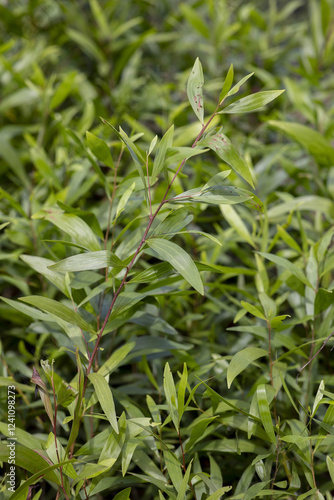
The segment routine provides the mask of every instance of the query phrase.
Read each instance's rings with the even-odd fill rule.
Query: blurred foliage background
[[[326,409],[333,407],[334,366],[331,340],[295,381],[298,370],[316,353],[333,328],[332,296],[334,259],[332,242],[334,214],[334,97],[334,0],[284,1],[192,0],[88,0],[12,0],[0,4],[0,229],[0,275],[2,336],[1,375],[29,385],[33,366],[39,366],[41,359],[55,359],[55,371],[69,383],[76,374],[76,359],[58,347],[72,345],[57,325],[40,322],[12,306],[14,300],[27,295],[41,295],[63,301],[66,288],[46,268],[45,258],[56,262],[78,252],[73,237],[41,212],[55,207],[84,219],[99,240],[104,242],[110,203],[105,190],[117,184],[117,201],[135,178],[131,157],[99,119],[100,115],[136,138],[136,144],[145,152],[156,134],[160,137],[175,123],[174,146],[190,146],[200,130],[187,99],[186,82],[195,59],[199,56],[205,72],[205,116],[214,111],[228,68],[233,63],[236,83],[248,73],[255,73],[240,90],[238,98],[260,90],[287,89],[284,94],[260,112],[243,115],[222,115],[220,123],[254,172],[255,192],[267,209],[260,215],[239,204],[229,213],[218,207],[192,207],[190,229],[211,233],[222,245],[193,232],[176,237],[203,270],[206,293],[204,298],[184,288],[180,277],[161,274],[157,300],[147,297],[131,309],[131,315],[115,321],[113,334],[105,337],[102,345],[108,358],[118,347],[135,340],[134,352],[112,377],[118,409],[126,409],[131,417],[149,414],[145,401],[148,394],[163,404],[163,366],[168,359],[176,380],[186,362],[192,386],[211,377],[210,386],[242,410],[254,414],[254,396],[260,384],[267,384],[272,413],[284,435],[307,436],[330,433],[321,446],[308,452],[297,442],[282,441],[275,457],[263,432],[253,436],[247,416],[223,406],[216,396],[200,387],[198,401],[183,419],[184,436],[189,436],[194,420],[204,411],[220,416],[193,449],[195,469],[213,473],[213,455],[226,485],[231,485],[230,498],[255,498],[266,486],[246,496],[253,484],[270,482],[276,466],[277,480],[288,482],[279,491],[266,494],[289,499],[308,494],[331,500],[333,492],[334,460],[333,418]],[[241,300],[263,311],[260,292],[270,296],[283,320],[277,322],[272,338],[270,365],[262,358],[241,373],[228,390],[225,376],[232,356],[249,346],[268,350],[268,324]],[[136,188],[115,226],[115,239],[133,221],[130,232],[117,242],[120,259],[130,255],[145,227],[141,212],[142,193]],[[203,184],[227,166],[212,154],[193,158],[174,187],[177,194]],[[41,437],[50,431],[42,405],[22,386],[16,426]],[[104,495],[133,484],[131,498],[159,499],[157,485],[129,475],[122,479],[116,466]],[[89,271],[71,278],[72,296],[64,300],[78,304],[100,283],[101,275]],[[107,141],[118,172],[98,162],[87,146],[86,130]],[[316,287],[318,299],[305,290],[303,281],[280,262],[258,255],[258,251],[281,257],[297,265]],[[315,422],[309,415],[322,380],[327,389]],[[87,321],[99,310],[98,295],[82,308]],[[166,441],[177,450],[177,437],[168,426],[164,429]],[[149,254],[137,266],[141,271],[158,262]],[[79,438],[83,445],[92,434],[87,422]],[[210,490],[199,481],[196,488],[198,500]],[[235,186],[246,187],[244,181],[233,172],[230,177]],[[54,490],[45,485],[42,498],[53,498]],[[112,296],[112,289],[104,296],[103,316]],[[165,190],[160,184],[155,189],[155,200],[161,199]],[[136,474],[141,466],[139,457],[130,465]],[[97,434],[105,427],[98,420],[93,430]],[[157,456],[146,448],[146,452],[159,465]],[[64,423],[60,433],[67,434],[70,426]],[[106,185],[101,180],[97,165],[103,173]],[[231,448],[222,446],[227,438]],[[143,280],[140,291],[149,285]]]

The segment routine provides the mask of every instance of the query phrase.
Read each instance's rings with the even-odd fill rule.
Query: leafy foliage
[[[92,0],[85,2],[25,0],[1,5],[1,73],[0,164],[1,318],[4,334],[1,343],[1,400],[7,402],[7,387],[15,385],[16,491],[9,490],[8,476],[3,476],[1,493],[4,498],[88,498],[200,500],[271,498],[332,499],[334,470],[333,423],[333,271],[334,169],[332,89],[334,0],[299,2],[262,1],[144,2]],[[11,414],[3,403],[0,426],[5,438],[0,445],[0,459],[8,470]]]

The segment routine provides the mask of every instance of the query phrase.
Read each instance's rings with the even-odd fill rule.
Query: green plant
[[[333,473],[333,366],[330,347],[333,341],[333,167],[331,91],[333,52],[333,0],[306,3],[218,1],[161,3],[93,0],[79,5],[66,1],[22,0],[0,9],[6,28],[0,55],[2,93],[0,135],[1,207],[1,317],[5,329],[0,360],[2,399],[7,400],[7,385],[16,387],[17,465],[24,495],[31,473],[36,484],[29,492],[34,498],[70,495],[97,499],[118,493],[116,498],[218,498],[224,493],[231,498],[331,498]],[[231,67],[225,83],[218,77],[233,60],[236,79],[255,71],[240,89],[241,97],[264,88],[287,88],[286,96],[268,111],[244,115],[224,114],[215,117],[194,148],[188,148],[203,130],[201,111],[189,84],[190,99],[200,120],[192,124],[190,106],[183,101],[188,68],[197,54],[206,62],[205,108],[209,117],[216,112],[218,92],[234,78]],[[8,416],[2,404],[0,430],[8,437]],[[193,152],[174,180],[160,211],[156,213],[181,162]],[[97,347],[95,342],[114,299],[114,305]],[[256,185],[256,195],[243,189],[245,180]],[[112,128],[103,124],[97,125],[97,116],[107,117]],[[3,478],[2,495],[9,497],[8,488],[7,477]],[[115,127],[120,123],[130,130],[129,136]],[[75,462],[64,463],[66,449]],[[185,259],[182,269],[175,250]],[[35,400],[31,380],[40,394]],[[234,198],[242,203],[220,204]],[[90,360],[93,374],[86,378]],[[202,76],[198,61],[194,72]],[[142,239],[151,222],[146,242]]]

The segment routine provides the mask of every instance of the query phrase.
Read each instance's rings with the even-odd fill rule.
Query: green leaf
[[[220,209],[224,217],[230,225],[230,226],[234,228],[237,233],[255,249],[256,245],[247,227],[235,209],[230,205],[220,205]]]
[[[269,481],[260,482],[253,485],[248,489],[243,497],[243,500],[252,500],[252,499],[257,497],[259,493],[263,490],[270,481],[268,480]]]
[[[75,325],[85,331],[90,332],[94,331],[92,327],[77,313],[68,307],[61,303],[52,299],[46,297],[40,296],[29,296],[20,298],[21,301],[36,307],[41,310],[52,314],[71,324]]]
[[[308,279],[306,277],[302,270],[297,267],[296,265],[284,258],[273,254],[262,252],[256,252],[258,253],[267,259],[273,262],[277,265],[282,267],[286,270],[288,271],[306,285],[312,288],[312,286]]]
[[[88,250],[95,251],[100,251],[100,245],[95,235],[87,223],[77,216],[73,214],[65,213],[55,209],[45,209],[45,215],[39,217],[49,221],[70,236],[77,244],[81,245]],[[37,219],[37,215],[32,217]]]
[[[266,293],[262,292],[259,293],[259,298],[265,314],[266,319],[271,322],[275,317],[277,312],[277,309],[275,301],[270,298]]]
[[[188,466],[188,467],[184,476],[178,492],[177,499],[178,500],[184,500],[186,497],[186,492],[188,488],[189,481],[191,468],[192,466],[192,460]]]
[[[198,422],[192,427],[189,441],[187,441],[185,449],[185,451],[187,451],[192,448],[195,443],[200,439],[203,438],[203,434],[205,430],[210,423],[217,418],[215,415],[214,417],[204,418],[202,419]]]
[[[114,132],[121,141],[124,142],[133,160],[140,177],[143,183],[146,192],[147,189],[146,180],[143,170],[143,165],[145,162],[141,154],[136,146],[122,129],[120,126],[120,133],[106,120],[104,118],[100,117],[103,123],[107,124]]]
[[[274,428],[272,421],[271,415],[266,392],[266,388],[264,384],[260,384],[257,388],[257,398],[259,410],[260,417],[264,428],[269,438],[271,443],[276,443]]]
[[[178,394],[178,414],[179,420],[180,422],[184,412],[184,401],[188,380],[188,372],[186,363],[184,363],[183,371],[180,382],[179,381]]]
[[[242,301],[241,302],[242,307],[248,311],[248,312],[254,316],[264,320],[266,319],[262,312],[256,307],[248,302]]]
[[[250,95],[243,98],[231,104],[218,113],[220,114],[247,113],[257,111],[276,98],[286,90],[280,90],[274,91],[265,91]]]
[[[221,496],[228,492],[232,489],[232,486],[228,486],[220,488],[208,497],[207,496],[207,500],[219,500]]]
[[[326,461],[327,466],[330,476],[331,480],[334,484],[334,463],[332,459],[327,454]]]
[[[225,162],[229,165],[243,178],[254,188],[254,185],[251,173],[250,168],[244,159],[240,155],[237,149],[231,142],[228,137],[224,135],[220,129],[217,133],[206,138],[200,141],[199,145],[208,147],[212,150]]]
[[[230,90],[233,82],[234,74],[233,64],[230,65],[230,66],[224,82],[222,90],[219,97],[219,102],[221,105],[223,101],[227,94]]]
[[[85,271],[90,270],[99,269],[109,267],[126,267],[124,263],[113,253],[109,251],[104,250],[100,251],[88,252],[69,257],[59,262],[48,266],[52,270],[64,273],[69,272]]]
[[[168,363],[166,363],[164,371],[164,390],[167,403],[169,410],[169,412],[176,429],[177,430],[179,429],[178,410],[178,403],[177,399],[175,386],[172,374]]]
[[[327,141],[323,134],[307,126],[292,122],[274,121],[268,121],[267,123],[272,127],[277,129],[297,142],[309,152],[320,164],[333,165],[334,161],[334,150],[329,141]]]
[[[114,165],[110,150],[106,142],[95,135],[87,131],[86,134],[88,145],[93,154],[103,163],[111,168],[114,168]]]
[[[92,463],[87,463],[82,469],[76,478],[71,485],[74,485],[83,480],[97,477],[111,469],[114,464],[116,460],[115,458],[110,458],[102,461],[96,464]]]
[[[114,500],[130,500],[131,487],[129,487],[119,492],[114,498]]]
[[[242,85],[255,73],[253,72],[244,77],[235,85],[232,88],[227,94],[227,97],[229,97],[237,93]]]
[[[187,93],[189,101],[197,117],[203,125],[204,122],[204,112],[203,91],[204,79],[202,66],[198,57],[195,62],[189,77],[187,84]]]
[[[118,435],[119,432],[117,420],[113,398],[111,390],[108,383],[104,377],[99,373],[92,373],[87,376],[94,386],[95,391],[101,407],[109,421],[112,427]]]
[[[166,466],[168,473],[173,484],[177,492],[180,488],[182,483],[183,476],[181,470],[181,464],[174,454],[172,454],[169,450],[165,449],[163,449],[163,453]]]
[[[163,260],[169,262],[184,278],[191,286],[201,294],[204,295],[204,290],[202,280],[195,264],[186,251],[176,244],[164,239],[155,238],[146,240],[146,242],[158,255]]]
[[[99,368],[98,373],[104,377],[113,371],[119,366],[129,353],[135,346],[135,342],[128,342],[114,352],[103,365]]]
[[[334,295],[333,291],[326,290],[322,288],[319,288],[316,294],[314,305],[314,314],[317,315],[324,311],[334,303]]]
[[[167,131],[162,138],[159,144],[157,153],[154,160],[152,174],[153,179],[158,176],[163,169],[166,156],[167,150],[172,147],[174,130],[174,125],[172,125]]]
[[[29,265],[33,269],[38,273],[42,274],[46,278],[67,296],[68,296],[67,288],[65,282],[65,277],[61,274],[55,271],[50,269],[49,266],[53,265],[55,261],[41,257],[34,256],[22,254],[20,257],[22,261]]]
[[[237,376],[247,368],[249,364],[253,362],[257,359],[268,355],[268,352],[263,349],[252,347],[247,347],[234,355],[229,365],[227,372],[227,384],[229,389],[233,381]]]

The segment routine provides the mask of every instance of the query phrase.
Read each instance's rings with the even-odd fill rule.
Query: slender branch
[[[302,371],[317,357],[320,352],[325,346],[333,335],[334,335],[334,330],[325,340],[319,350],[309,359],[307,363],[306,362],[298,372],[296,378],[297,379]]]

